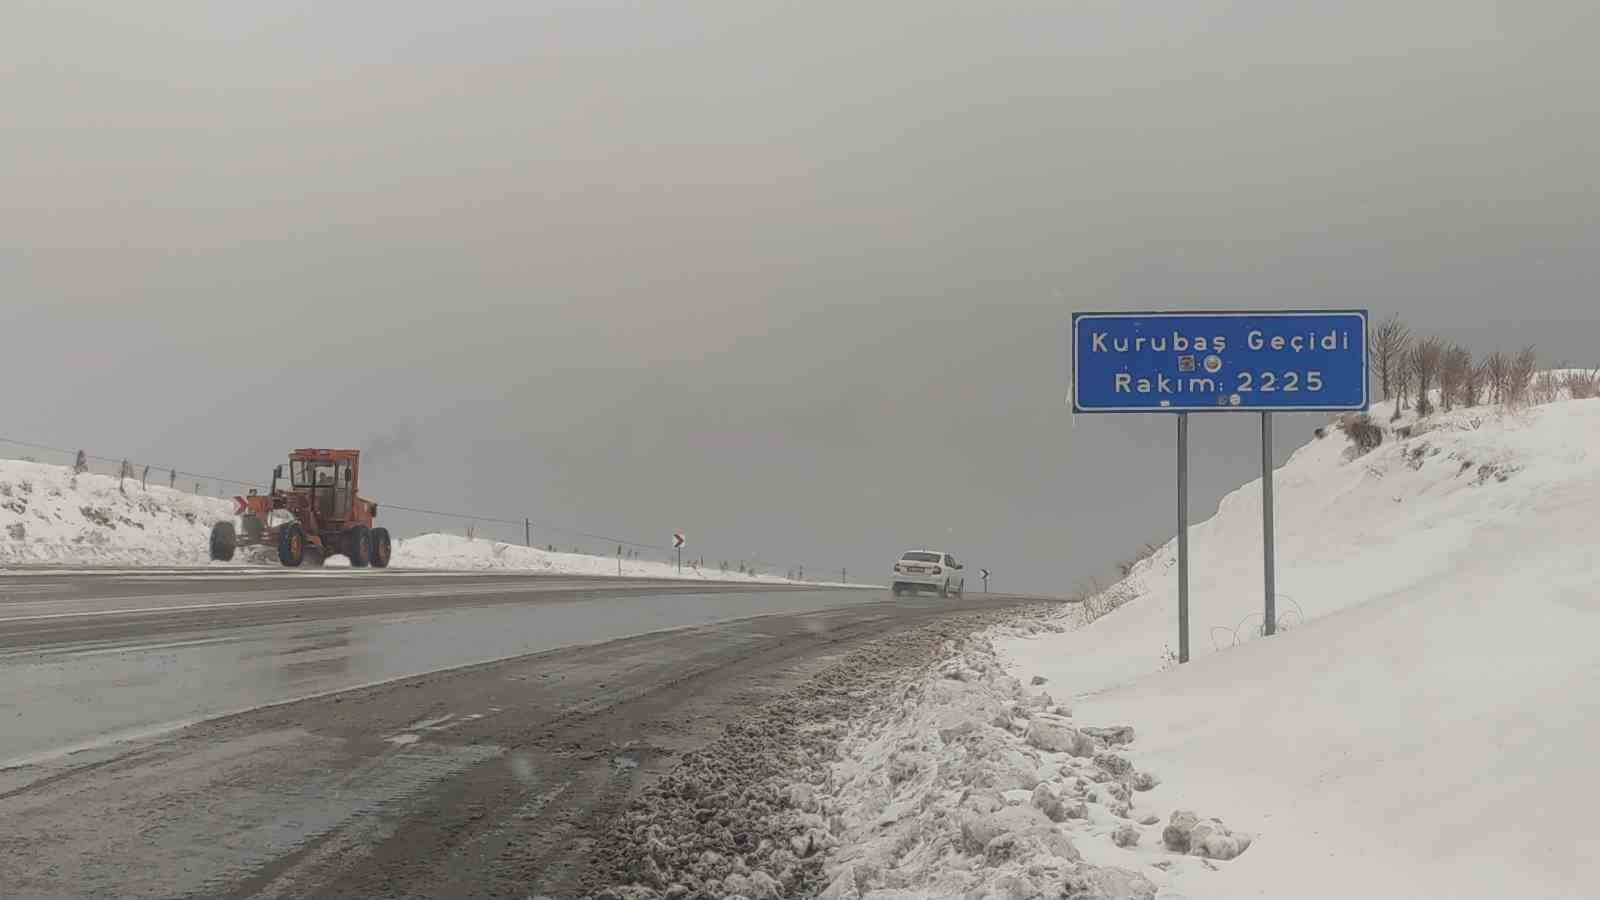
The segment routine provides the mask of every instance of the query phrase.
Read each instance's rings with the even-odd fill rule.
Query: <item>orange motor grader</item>
[[[226,520],[213,525],[209,553],[214,560],[231,560],[240,546],[267,546],[276,548],[279,561],[286,567],[300,566],[308,548],[322,557],[343,553],[354,567],[388,567],[391,555],[391,540],[387,529],[373,526],[378,504],[359,496],[359,450],[341,449],[295,449],[289,456],[288,487],[278,487],[285,475],[283,465],[274,469],[270,490],[264,496],[253,489],[246,496],[234,498],[238,525]]]

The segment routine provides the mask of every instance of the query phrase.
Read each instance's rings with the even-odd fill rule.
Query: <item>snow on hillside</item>
[[[432,533],[396,542],[391,563],[395,567],[446,569],[451,570],[512,570],[574,575],[618,576],[620,562],[614,557],[601,557],[581,554],[553,552],[495,541],[473,540],[454,535]],[[737,572],[724,573],[717,569],[699,570],[686,562],[680,575],[675,563],[623,559],[620,564],[622,577],[676,578],[767,583],[794,583],[782,577],[762,574],[745,575]]]
[[[1166,654],[1176,645],[1175,546],[1163,547],[1109,593],[1128,602],[1092,624],[1062,633],[997,641],[1015,676],[1041,676],[1087,720],[1128,722],[1139,730],[1127,757],[1138,769],[1159,772],[1165,783],[1145,797],[1158,814],[1189,806],[1258,835],[1249,853],[1164,887],[1162,897],[1589,897],[1600,880],[1600,841],[1591,823],[1600,787],[1595,761],[1600,725],[1600,400],[1568,400],[1525,410],[1478,408],[1401,422],[1380,447],[1357,459],[1336,427],[1301,448],[1276,476],[1280,635],[1260,637],[1262,593],[1260,482],[1241,487],[1191,534],[1192,664],[1175,668]]]
[[[215,521],[233,514],[231,500],[198,496],[152,484],[147,490],[132,478],[120,487],[118,478],[88,473],[75,474],[71,468],[16,460],[0,460],[0,565],[54,563],[162,565],[194,565],[208,562],[209,529]]]
[[[232,499],[204,497],[156,485],[143,488],[134,478],[121,485],[117,478],[89,473],[75,474],[71,468],[25,461],[0,459],[0,565],[135,565],[240,567],[254,564],[277,565],[276,555],[268,548],[242,549],[230,564],[209,560],[209,534],[214,522],[233,518]],[[398,568],[519,571],[567,575],[617,576],[619,563],[615,558],[550,552],[494,541],[434,533],[395,541],[391,566]],[[782,577],[696,569],[687,563],[680,575],[675,564],[643,560],[622,560],[622,576],[763,583],[792,583]],[[327,560],[334,567],[349,565],[341,555]]]

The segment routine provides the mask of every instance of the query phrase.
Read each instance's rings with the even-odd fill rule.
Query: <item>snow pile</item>
[[[154,484],[143,489],[135,478],[122,483],[117,478],[89,473],[75,474],[71,468],[16,460],[0,460],[0,564],[103,564],[186,565],[205,564],[209,557],[209,532],[213,523],[232,514],[232,500],[197,496]]]
[[[1600,507],[1600,400],[1567,400],[1526,410],[1476,408],[1391,424],[1386,408],[1371,417],[1386,427],[1381,445],[1360,456],[1336,426],[1308,443],[1276,474],[1279,636],[1262,638],[1260,484],[1248,484],[1223,501],[1216,516],[1191,530],[1192,664],[1175,668],[1175,548],[1170,544],[1140,564],[1108,595],[1123,605],[1076,631],[1001,639],[997,645],[1016,673],[1047,676],[1052,687],[1074,693],[1080,716],[1137,724],[1141,743],[1129,760],[1162,773],[1169,784],[1150,795],[1153,804],[1175,789],[1186,804],[1260,832],[1251,852],[1203,877],[1183,879],[1183,894],[1195,897],[1580,897],[1600,879],[1600,841],[1592,826],[1596,746],[1600,746],[1600,566],[1595,513]]]
[[[1019,614],[1015,608],[1001,607],[937,617],[920,626],[896,630],[854,646],[794,689],[752,704],[710,745],[684,754],[670,773],[644,787],[625,812],[600,833],[589,851],[582,896],[597,900],[671,900],[675,898],[736,898],[813,897],[829,886],[823,869],[845,826],[842,805],[832,775],[839,741],[850,733],[850,724],[897,700],[902,685],[926,672],[931,664],[948,656],[954,642]]]
[[[843,742],[829,778],[829,806],[836,811],[829,838],[840,846],[828,860],[829,889],[821,896],[835,900],[939,897],[992,898],[1109,898],[1151,900],[1190,872],[1214,866],[1211,860],[1236,858],[1250,847],[1250,837],[1186,810],[1170,810],[1148,798],[1160,780],[1134,766],[1125,753],[1136,737],[1131,727],[1090,728],[1037,684],[1027,687],[1007,673],[986,638],[978,638],[857,726]]]
[[[394,545],[391,566],[398,567],[461,570],[511,570],[573,575],[619,576],[618,558],[554,552],[495,541],[475,539],[440,533],[431,533],[398,541]],[[723,572],[717,569],[699,569],[686,562],[680,575],[675,563],[624,559],[619,562],[622,577],[681,578],[693,580],[742,581],[757,583],[795,583],[780,576]]]

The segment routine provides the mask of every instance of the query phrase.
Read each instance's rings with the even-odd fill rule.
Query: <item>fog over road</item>
[[[581,868],[582,848],[648,777],[713,736],[749,702],[781,692],[860,641],[954,611],[1020,602],[1000,597],[890,600],[886,591],[525,576],[353,571],[294,573],[269,570],[144,572],[15,572],[0,576],[0,843],[0,882],[7,897],[216,895],[524,896],[539,878],[559,897]],[[400,860],[408,867],[404,883],[391,883]]]

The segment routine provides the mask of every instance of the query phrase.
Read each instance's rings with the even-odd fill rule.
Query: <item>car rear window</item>
[[[940,554],[935,553],[917,552],[909,552],[903,555],[902,560],[906,561],[925,562],[936,563],[940,561]]]

